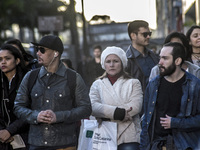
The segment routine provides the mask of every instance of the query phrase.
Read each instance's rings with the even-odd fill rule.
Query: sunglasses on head
[[[36,52],[40,51],[43,55],[45,52],[45,48],[36,46]]]
[[[145,32],[141,33],[144,37],[145,38],[149,35],[150,37],[152,33],[153,32]]]

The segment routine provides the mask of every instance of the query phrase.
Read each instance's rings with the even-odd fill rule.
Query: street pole
[[[86,26],[86,22],[84,12],[84,0],[81,0],[82,4],[82,14],[83,28],[83,51],[85,56],[88,57],[89,55],[88,46],[87,39]]]

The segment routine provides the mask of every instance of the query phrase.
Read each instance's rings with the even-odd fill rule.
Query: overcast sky
[[[151,28],[155,29],[156,27],[156,13],[155,0],[84,0],[84,2],[85,16],[88,21],[95,15],[107,15],[111,17],[111,20],[113,20],[116,22],[125,22],[132,21],[138,19],[147,20],[145,21],[149,22]],[[82,11],[81,6],[81,0],[76,0],[77,4],[76,7],[76,11],[80,12]]]

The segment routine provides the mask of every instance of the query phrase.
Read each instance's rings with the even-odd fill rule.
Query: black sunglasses
[[[43,55],[45,52],[45,48],[36,46],[35,48],[37,53],[39,50]]]
[[[145,38],[149,35],[150,37],[152,33],[153,32],[145,32],[141,33],[144,37]]]
[[[151,36],[152,32],[144,32],[139,34],[142,34],[145,39],[148,35]],[[133,32],[136,34],[138,34],[138,32]]]

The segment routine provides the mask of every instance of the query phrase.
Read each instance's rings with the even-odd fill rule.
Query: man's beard
[[[174,73],[176,69],[176,66],[174,62],[170,65],[170,66],[166,68],[160,65],[159,67],[160,71],[160,76],[168,76]],[[161,71],[161,69],[164,69],[164,71]]]

